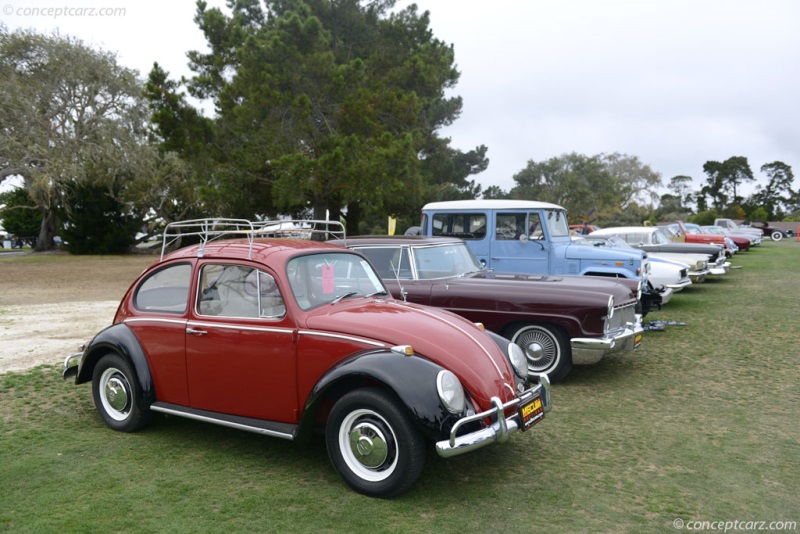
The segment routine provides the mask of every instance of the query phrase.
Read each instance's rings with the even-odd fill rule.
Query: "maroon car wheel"
[[[526,324],[520,326],[512,327],[505,332],[505,336],[522,348],[527,360],[529,374],[539,376],[546,375],[552,383],[562,379],[568,374],[572,367],[571,348],[567,337],[559,327],[549,325]]]

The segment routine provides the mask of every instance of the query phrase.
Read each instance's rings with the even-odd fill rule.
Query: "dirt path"
[[[25,370],[41,364],[61,364],[66,356],[79,350],[80,345],[88,341],[103,328],[111,324],[119,301],[135,278],[158,257],[149,255],[81,257],[63,255],[30,255],[0,258],[0,373]]]

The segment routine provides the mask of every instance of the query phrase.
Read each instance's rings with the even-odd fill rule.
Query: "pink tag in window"
[[[323,294],[331,294],[335,292],[334,265],[330,264],[322,265],[322,290]]]

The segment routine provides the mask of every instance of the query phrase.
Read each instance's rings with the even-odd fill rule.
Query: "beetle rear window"
[[[142,282],[137,289],[133,304],[138,310],[173,313],[184,313],[187,308],[191,270],[191,264],[179,264],[166,267],[153,273]]]

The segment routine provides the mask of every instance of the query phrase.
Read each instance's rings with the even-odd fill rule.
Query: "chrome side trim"
[[[389,345],[362,338],[351,336],[321,332],[305,330],[301,330],[297,333],[301,335],[306,335],[339,339],[371,345],[377,347],[386,347]]]
[[[294,330],[286,328],[264,327],[231,323],[215,323],[196,321],[187,321],[187,327],[197,327],[222,329],[241,330],[262,332],[277,333],[292,334]]]
[[[185,411],[172,409],[158,404],[152,404],[149,409],[153,411],[190,419],[205,422],[236,429],[283,439],[294,440],[294,436],[290,434],[227,420]]]
[[[133,318],[127,318],[123,320],[123,323],[148,322],[160,322],[172,324],[178,324],[185,325],[187,322],[187,320],[168,319],[152,317],[135,317]]]

